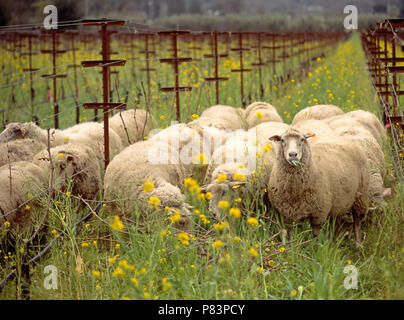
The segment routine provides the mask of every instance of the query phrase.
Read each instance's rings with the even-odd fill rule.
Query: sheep
[[[254,102],[247,107],[244,111],[244,115],[248,128],[250,128],[264,122],[283,122],[282,118],[279,115],[275,107],[267,103],[263,102]]]
[[[275,159],[275,151],[276,145],[269,140],[270,136],[284,132],[289,127],[287,124],[279,122],[265,122],[247,131],[238,131],[230,134],[223,146],[216,149],[208,166],[204,181],[206,183],[205,190],[211,193],[212,197],[209,203],[210,210],[217,216],[220,211],[217,205],[225,191],[238,185],[249,183],[254,178],[260,179],[265,187]],[[227,177],[223,182],[220,177]]]
[[[295,125],[300,122],[311,119],[314,120],[321,120],[332,117],[332,116],[343,115],[344,113],[340,108],[334,105],[317,105],[309,107],[303,109],[296,114],[293,119],[292,124],[293,125]]]
[[[46,183],[46,177],[42,168],[28,161],[18,161],[11,164],[0,167],[0,226],[4,226],[5,222],[9,222],[11,227],[26,227],[30,220],[30,211],[34,204],[29,200],[43,191]]]
[[[133,212],[134,206],[133,200],[139,200],[145,202],[152,197],[157,197],[160,201],[160,207],[168,207],[172,210],[179,210],[181,217],[179,221],[179,228],[186,230],[189,228],[189,219],[190,213],[185,202],[185,197],[181,192],[179,188],[184,180],[185,176],[184,174],[185,170],[179,160],[179,154],[171,145],[163,141],[142,141],[129,146],[112,160],[106,170],[104,181],[104,199],[107,205],[107,213],[116,213],[121,209],[124,215]],[[153,182],[154,188],[148,192],[144,190],[144,183],[148,181]],[[120,208],[118,204],[120,198],[125,204]]]
[[[328,124],[321,120],[305,120],[307,121],[303,121],[296,123],[295,127],[301,131],[301,132],[310,134],[311,133],[315,133],[315,137],[314,135],[310,140],[311,142],[319,137],[336,136],[334,132]]]
[[[232,106],[216,105],[208,108],[204,110],[199,118],[191,122],[194,125],[215,127],[219,129],[225,129],[234,130],[246,128],[246,124],[244,118],[244,113],[243,109],[231,107]]]
[[[11,140],[5,143],[0,144],[0,167],[11,162],[31,160],[36,153],[41,150],[47,146],[41,141],[36,139],[27,138],[20,140]]]
[[[386,138],[386,131],[384,127],[376,116],[372,113],[367,111],[361,110],[355,110],[342,115],[333,117],[323,120],[325,122],[334,130],[339,127],[343,127],[350,126],[354,127],[361,126],[370,132],[376,139],[381,145]]]
[[[146,110],[138,109],[130,109],[116,114],[109,119],[109,127],[115,131],[119,136],[123,145],[125,145],[133,143],[143,139],[148,134],[150,130],[156,127],[157,125],[153,117]]]
[[[0,135],[0,144],[12,141],[26,139],[32,139],[45,145],[49,144],[48,143],[47,129],[42,129],[32,122],[28,122],[26,123],[9,123],[6,127],[4,131]],[[50,134],[50,143],[51,147],[62,144],[64,143],[65,137],[62,130],[55,129],[51,129]]]
[[[360,126],[354,127],[350,126],[342,127],[342,126],[335,129],[335,134],[342,136],[357,143],[366,155],[367,159],[370,177],[369,188],[369,193],[376,201],[381,202],[381,200],[391,194],[391,188],[384,188],[383,180],[385,173],[385,162],[383,150],[377,141],[369,131]]]
[[[95,160],[96,156],[93,150],[88,145],[68,143],[64,145],[50,148],[50,151],[55,171],[54,185],[56,190],[61,190],[65,191],[70,182],[74,182],[71,190],[72,194],[77,196],[81,196],[85,199],[94,199],[102,185],[101,172],[101,167],[99,162]],[[48,177],[50,177],[50,164],[48,150],[45,149],[34,156],[33,163],[44,169]]]
[[[102,123],[94,122],[84,122],[63,130],[65,137],[65,141],[73,143],[83,144],[89,147],[93,150],[98,161],[104,161],[104,129]],[[123,150],[121,139],[117,133],[113,129],[109,128],[109,142],[110,152],[111,158],[118,153]]]
[[[269,200],[278,212],[287,220],[297,220],[310,219],[314,235],[318,237],[322,224],[329,218],[335,217],[339,223],[352,223],[357,242],[360,243],[360,230],[361,222],[368,212],[368,197],[369,177],[365,155],[357,145],[341,137],[327,137],[309,146],[307,139],[313,135],[304,134],[292,126],[281,135],[272,136],[271,140],[279,143],[275,163],[269,179]]]

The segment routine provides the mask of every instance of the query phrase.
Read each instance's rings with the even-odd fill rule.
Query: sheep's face
[[[307,138],[311,137],[315,134],[303,134],[297,130],[293,130],[289,129],[283,134],[281,136],[277,135],[270,138],[270,140],[274,141],[279,142],[281,147],[279,151],[283,156],[286,161],[291,164],[295,161],[301,162],[304,155],[304,150],[307,144]]]

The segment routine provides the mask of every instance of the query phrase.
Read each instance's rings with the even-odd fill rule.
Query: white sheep
[[[353,223],[354,230],[357,242],[360,242],[360,225],[368,210],[368,190],[369,178],[366,157],[357,145],[341,137],[327,137],[311,145],[306,141],[311,135],[306,135],[292,127],[281,135],[271,136],[272,140],[279,142],[279,147],[277,151],[277,158],[269,180],[269,201],[286,220],[295,220],[310,219],[314,234],[318,235],[323,224],[328,218],[337,218],[338,223]]]
[[[344,113],[340,108],[334,105],[314,105],[316,106],[307,107],[298,112],[294,117],[291,125],[295,125],[300,122],[307,120],[321,120],[329,118],[335,116],[339,115],[343,115]]]
[[[199,118],[191,122],[200,126],[206,126],[215,127],[219,129],[224,129],[234,130],[246,128],[246,124],[244,118],[244,110],[239,108],[235,108],[230,106],[219,105],[215,105],[208,108],[203,111]]]
[[[385,188],[383,180],[385,175],[385,162],[383,150],[377,141],[369,131],[360,126],[353,127],[351,126],[340,126],[333,131],[338,135],[342,136],[356,143],[363,151],[367,157],[368,167],[370,171],[369,189],[369,193],[376,201],[380,201],[391,194],[391,188]]]
[[[355,110],[339,116],[336,116],[323,120],[334,130],[339,127],[344,127],[348,126],[355,127],[360,126],[364,128],[370,132],[376,139],[381,145],[386,137],[386,131],[384,127],[377,117],[372,113],[367,111],[361,110]]]
[[[160,202],[159,207],[163,208],[168,207],[172,210],[179,210],[181,217],[179,224],[179,228],[184,229],[189,229],[189,217],[190,213],[185,202],[185,197],[181,192],[179,188],[182,184],[185,178],[184,174],[185,170],[179,161],[179,156],[176,150],[166,142],[150,141],[142,141],[129,146],[112,160],[107,168],[104,179],[104,199],[107,205],[107,212],[115,214],[120,210],[125,214],[130,214],[134,209],[138,205],[146,204],[151,197],[157,197]],[[150,181],[154,186],[153,190],[144,191],[144,183]],[[118,204],[122,204],[121,208]]]
[[[12,140],[5,143],[0,143],[0,166],[13,162],[31,160],[35,154],[47,146],[41,141],[36,139],[26,138],[27,139]]]
[[[66,142],[74,143],[83,144],[89,147],[95,152],[96,158],[94,161],[98,160],[100,162],[104,160],[104,129],[102,123],[94,122],[84,122],[63,130],[64,137]],[[119,136],[113,129],[109,128],[109,150],[111,159],[118,153],[123,150],[122,142]]]
[[[263,102],[254,102],[247,107],[244,111],[244,115],[248,128],[250,128],[264,122],[283,122],[282,118],[279,115],[275,107],[267,103]]]
[[[48,143],[48,137],[46,129],[42,129],[33,122],[29,122],[25,123],[9,123],[4,130],[0,135],[0,144],[12,141],[26,139],[31,139],[39,142],[45,145],[49,144]],[[50,143],[51,147],[58,145],[63,144],[65,138],[62,130],[54,129],[50,129]]]
[[[157,126],[157,125],[153,117],[146,110],[138,109],[130,109],[116,114],[109,119],[109,127],[115,131],[119,136],[123,145],[127,145],[144,139],[144,137],[148,135],[149,131]]]
[[[76,143],[70,143],[52,148],[50,150],[54,168],[54,188],[57,190],[66,191],[67,187],[72,184],[71,194],[81,196],[85,199],[93,200],[102,186],[101,171],[100,163],[96,160],[96,156],[93,150],[89,147],[85,145]],[[43,169],[48,177],[50,177],[50,164],[48,150],[44,150],[35,155],[33,162]]]
[[[298,130],[304,133],[311,134],[311,133],[315,133],[315,137],[314,135],[310,140],[311,141],[316,140],[318,136],[319,137],[322,137],[335,136],[335,134],[333,130],[327,123],[321,120],[306,120],[304,121],[298,122],[295,126]]]
[[[210,208],[217,216],[220,211],[217,205],[224,193],[232,187],[254,181],[261,181],[260,187],[265,188],[275,159],[275,150],[276,146],[273,142],[269,141],[269,137],[283,132],[289,127],[287,124],[279,122],[265,122],[247,131],[237,131],[229,134],[224,145],[216,149],[208,166],[204,181],[207,184],[205,190],[211,193],[212,197],[209,203]]]
[[[13,228],[18,227],[25,227],[30,222],[31,212],[33,209],[37,195],[41,194],[46,184],[46,178],[43,169],[30,162],[24,161],[18,161],[11,164],[0,167],[0,225],[2,228],[7,220]]]

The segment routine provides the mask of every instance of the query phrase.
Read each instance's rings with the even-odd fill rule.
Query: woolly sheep
[[[104,129],[102,123],[92,122],[84,122],[63,130],[65,137],[65,141],[73,143],[83,144],[91,148],[94,152],[98,161],[104,161]],[[121,140],[119,136],[113,129],[109,128],[109,135],[110,157],[112,159],[114,155],[120,152],[123,148]]]
[[[377,117],[372,113],[367,111],[361,110],[357,110],[346,113],[340,116],[331,117],[331,118],[324,120],[334,130],[339,127],[344,127],[349,126],[354,127],[361,126],[370,132],[376,139],[380,144],[384,141],[386,137],[386,131],[384,127]]]
[[[112,160],[107,168],[104,179],[104,199],[107,204],[107,213],[116,213],[121,209],[125,215],[133,211],[138,200],[145,202],[151,197],[158,197],[161,202],[160,207],[169,207],[173,210],[179,210],[181,217],[179,224],[179,228],[185,230],[189,228],[189,218],[190,213],[185,202],[185,197],[181,192],[179,188],[184,180],[184,168],[177,160],[179,156],[175,149],[165,142],[151,141],[142,141],[129,146]],[[148,179],[153,182],[154,188],[149,192],[144,191],[143,186]],[[119,207],[120,198],[123,203],[123,207]]]
[[[219,215],[220,211],[217,205],[223,194],[232,187],[242,184],[249,183],[253,177],[262,182],[266,186],[275,158],[275,150],[276,146],[273,142],[269,141],[269,137],[275,134],[280,134],[290,127],[286,124],[278,122],[265,122],[247,131],[237,131],[230,134],[223,146],[218,148],[214,153],[208,166],[204,181],[207,184],[205,188],[207,192],[211,192],[212,197],[209,203],[210,210]],[[225,181],[219,181],[218,177],[226,175]]]
[[[360,225],[368,210],[368,191],[369,177],[366,165],[366,158],[361,149],[355,144],[341,137],[324,138],[322,142],[318,141],[310,146],[306,141],[311,135],[306,135],[291,126],[285,133],[270,138],[275,141],[280,142],[277,151],[277,158],[269,180],[269,201],[286,220],[295,220],[310,219],[314,234],[319,235],[322,224],[329,218],[336,217],[338,223],[352,223],[357,242],[360,242]],[[298,161],[295,166],[292,161]]]
[[[232,106],[216,105],[204,110],[199,118],[192,122],[201,126],[208,126],[215,127],[219,129],[226,129],[233,130],[242,129],[246,127],[244,119],[244,113],[243,109],[231,107]]]
[[[304,133],[310,134],[312,133],[316,134],[309,140],[311,141],[316,140],[317,137],[320,137],[335,136],[334,132],[328,124],[323,121],[319,120],[305,120],[307,121],[302,121],[295,125],[296,128],[300,131]]]
[[[381,201],[385,197],[391,195],[391,188],[384,188],[383,180],[385,172],[385,162],[383,150],[374,137],[365,129],[359,126],[355,127],[347,126],[345,127],[339,127],[335,129],[335,134],[342,136],[352,141],[356,142],[363,151],[367,157],[368,167],[370,171],[369,194],[376,199],[374,200]]]
[[[30,199],[29,192],[34,196],[42,192],[46,183],[46,177],[42,169],[33,163],[25,161],[19,161],[11,164],[0,167],[0,226],[3,226],[6,221],[10,222],[11,227],[24,227],[29,224],[30,216],[30,210],[33,206],[33,202],[28,202]],[[11,168],[11,182],[10,179],[10,166]]]
[[[300,122],[311,119],[314,120],[321,120],[335,116],[339,115],[343,115],[344,113],[340,108],[334,105],[317,105],[309,107],[303,109],[295,115],[291,125],[295,125]]]
[[[28,122],[26,123],[9,123],[6,127],[4,131],[0,135],[0,144],[12,141],[26,139],[32,139],[45,145],[49,144],[48,143],[47,129],[42,129],[32,122]],[[51,147],[64,143],[65,136],[61,130],[55,129],[50,129],[50,143]]]
[[[153,117],[146,110],[138,109],[130,109],[116,114],[109,119],[109,127],[115,131],[119,136],[123,145],[128,145],[129,143],[133,143],[143,139],[149,132],[153,128],[157,126],[157,125]],[[127,140],[129,135],[129,141]]]
[[[5,143],[0,144],[0,166],[13,162],[31,160],[35,154],[47,146],[39,140],[35,139],[27,138],[20,140],[12,140]]]
[[[81,196],[85,199],[94,199],[97,193],[100,189],[102,185],[101,174],[101,168],[99,162],[95,161],[96,157],[94,151],[86,145],[69,143],[64,145],[51,148],[50,151],[54,167],[54,186],[56,190],[61,190],[65,191],[70,182],[72,179],[73,185],[71,191],[73,195]],[[35,155],[33,162],[43,169],[48,177],[50,177],[50,164],[48,151],[46,149]]]
[[[263,102],[254,102],[247,107],[244,111],[244,115],[248,128],[250,128],[264,122],[283,122],[282,118],[279,115],[275,107],[267,103]]]

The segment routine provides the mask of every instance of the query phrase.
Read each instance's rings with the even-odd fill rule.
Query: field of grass
[[[387,172],[385,184],[394,188],[394,195],[384,205],[384,213],[374,213],[362,230],[362,245],[357,249],[353,240],[342,237],[334,240],[332,223],[325,225],[319,237],[314,239],[308,222],[285,224],[266,203],[266,190],[258,174],[251,190],[236,189],[224,196],[222,207],[224,220],[216,221],[208,210],[207,197],[200,189],[201,180],[198,174],[187,180],[183,189],[189,203],[195,207],[191,234],[178,233],[170,223],[177,218],[160,212],[166,219],[159,219],[155,209],[147,209],[147,219],[135,224],[140,213],[136,212],[127,220],[105,216],[102,208],[76,235],[73,226],[88,209],[68,192],[57,196],[52,202],[47,229],[41,240],[46,243],[63,231],[64,239],[52,248],[50,253],[31,269],[31,299],[404,299],[404,232],[403,228],[404,186],[399,184],[394,175],[390,156],[386,146],[385,153]],[[358,34],[354,36],[318,61],[303,81],[292,79],[284,85],[282,94],[266,95],[265,100],[277,107],[285,122],[289,123],[295,114],[304,107],[316,104],[336,104],[346,111],[362,109],[377,113],[375,97],[366,69],[365,60]],[[19,266],[27,248],[18,246],[12,254],[3,243],[0,253],[0,277],[5,276],[14,266]],[[162,127],[174,118],[171,101],[150,109]],[[44,288],[44,268],[49,265],[57,266],[58,273],[58,287],[55,291]],[[222,91],[223,103],[239,106],[239,87],[228,82]],[[22,278],[18,274],[16,284],[11,281],[0,295],[1,300],[20,298]],[[194,97],[181,108],[187,119],[194,113],[199,114],[209,101],[195,103]],[[348,265],[357,267],[358,289],[344,288],[344,279],[350,275],[343,270]],[[253,92],[252,99],[258,99],[258,87],[252,79],[246,91]],[[0,239],[15,237],[10,230],[2,229]],[[33,209],[33,216],[40,216],[39,210]],[[290,230],[288,237],[284,233],[285,228]],[[28,249],[33,253],[38,249],[32,247]]]

